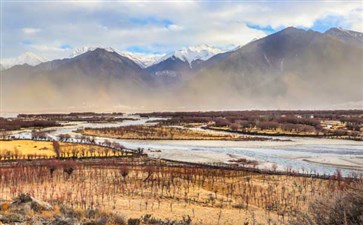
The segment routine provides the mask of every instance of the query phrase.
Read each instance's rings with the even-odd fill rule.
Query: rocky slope
[[[53,206],[48,203],[33,198],[28,195],[22,194],[13,201],[0,201],[0,224],[13,225],[26,225],[30,224],[35,225],[41,224],[60,225],[73,225],[77,224],[82,225],[100,225],[104,224],[125,225],[126,223],[124,218],[115,214],[102,212],[94,209],[82,210],[77,210],[61,205],[55,205]]]

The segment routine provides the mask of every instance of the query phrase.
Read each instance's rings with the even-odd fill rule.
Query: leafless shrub
[[[342,190],[322,196],[313,201],[310,205],[308,212],[302,213],[298,213],[296,220],[290,222],[291,225],[339,225],[359,225],[363,224],[363,181],[361,180]]]

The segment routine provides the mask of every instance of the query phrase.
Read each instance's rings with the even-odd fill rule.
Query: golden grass
[[[52,142],[41,141],[21,140],[17,140],[15,141],[0,141],[0,152],[4,152],[8,151],[13,152],[18,151],[19,155],[28,155],[32,154],[33,155],[37,154],[38,155],[55,156],[54,150],[53,149]]]
[[[4,156],[9,153],[13,155],[17,154],[18,158],[26,157],[32,155],[32,156],[51,157],[55,157],[55,153],[54,151],[52,142],[46,141],[20,140],[13,140],[9,141],[0,141],[0,155]],[[116,154],[111,149],[106,147],[86,144],[74,143],[67,143],[59,142],[61,150],[61,156],[65,158],[70,157],[74,157],[74,154],[77,154],[77,157],[104,156],[115,156]],[[125,157],[128,153],[123,153]]]

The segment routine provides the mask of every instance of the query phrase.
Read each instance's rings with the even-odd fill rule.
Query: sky
[[[205,44],[223,49],[230,49],[236,46],[245,44],[256,38],[260,38],[290,26],[323,32],[332,27],[338,27],[363,32],[363,1],[262,1],[160,1],[156,2],[140,1],[48,1],[35,1],[1,0],[1,10],[2,58],[9,58],[17,56],[24,52],[29,51],[48,59],[63,58],[69,56],[75,47],[92,46],[111,47],[123,51],[136,52],[142,54],[155,54],[168,53],[183,47]]]

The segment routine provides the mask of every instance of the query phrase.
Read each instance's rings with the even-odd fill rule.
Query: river
[[[333,174],[339,168],[345,176],[354,172],[363,172],[363,143],[355,141],[300,137],[273,137],[281,139],[290,139],[291,141],[203,141],[177,140],[127,140],[97,137],[96,141],[101,142],[106,139],[118,142],[128,148],[144,148],[146,153],[152,157],[169,159],[192,162],[227,162],[232,159],[243,158],[252,159],[256,160],[260,163],[257,167],[270,169],[273,165],[277,165],[277,170],[285,170],[288,168],[301,172],[313,172],[321,174]],[[50,128],[43,129],[49,131],[49,136],[55,138],[60,134],[69,134],[73,137],[78,134],[73,131],[87,127],[111,127],[135,125],[155,124],[152,120],[158,120],[164,118],[142,118],[135,116],[131,116],[132,120],[125,120],[121,122],[109,123],[94,123],[80,122],[64,123],[62,127]],[[25,130],[21,132],[17,132],[14,136],[21,138],[30,138],[30,130]],[[205,131],[208,132],[219,132],[217,131]]]

